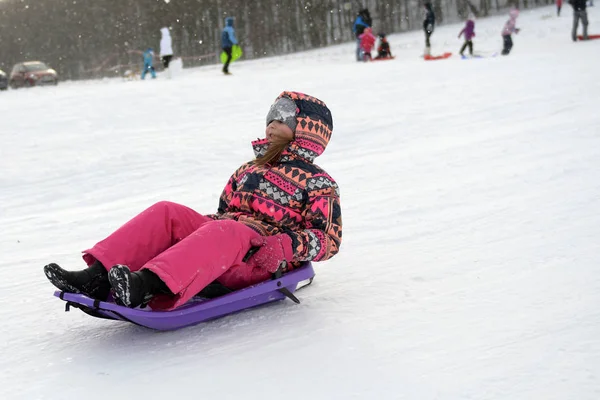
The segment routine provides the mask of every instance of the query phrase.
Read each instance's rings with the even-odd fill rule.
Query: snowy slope
[[[419,59],[424,41],[421,32],[389,36],[396,60],[363,65],[353,61],[353,43],[294,55],[232,64],[233,77],[221,76],[217,66],[187,70],[174,80],[66,82],[57,87],[0,92],[0,399],[162,399],[166,398],[245,399],[600,399],[600,178],[600,82],[600,41],[570,42],[571,9],[566,7],[559,19],[551,7],[521,13],[513,53],[508,57],[428,62]],[[282,302],[174,332],[160,333],[127,324],[93,319],[75,309],[66,315],[41,270],[51,260],[73,269],[83,268],[79,251],[100,240],[138,212],[159,199],[180,202],[206,213],[215,211],[223,185],[236,167],[253,156],[249,142],[263,134],[265,113],[273,99],[284,89],[303,91],[324,99],[333,111],[335,129],[332,142],[318,163],[340,183],[345,238],[339,256],[316,266],[317,280],[300,294],[302,305]],[[500,31],[506,16],[476,21],[475,51],[488,55],[501,49]],[[457,51],[463,41],[455,38],[462,25],[440,26],[432,37],[433,52]],[[590,33],[600,32],[600,9],[590,8]]]

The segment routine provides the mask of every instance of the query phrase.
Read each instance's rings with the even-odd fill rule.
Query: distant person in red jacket
[[[377,56],[374,58],[379,59],[392,58],[392,55],[389,43],[386,38],[386,37],[385,33],[379,33],[378,36],[380,40],[379,45],[377,50],[378,52]]]
[[[563,1],[561,0],[556,0],[557,12],[557,16],[560,16],[560,14],[562,6]]]
[[[363,61],[372,60],[371,52],[376,42],[376,38],[373,34],[371,28],[366,28],[363,33],[359,35],[360,43],[361,50],[363,54]]]

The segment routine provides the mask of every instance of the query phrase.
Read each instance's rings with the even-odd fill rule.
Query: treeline
[[[175,55],[183,58],[185,67],[215,63],[220,49],[220,34],[225,16],[234,16],[237,35],[245,52],[245,58],[255,58],[299,51],[353,40],[351,26],[359,8],[368,7],[373,18],[374,30],[389,33],[420,29],[422,18],[422,0],[369,0],[359,1],[337,0],[42,0],[2,0],[0,4],[0,68],[8,72],[16,62],[31,60],[45,61],[59,72],[61,79],[77,79],[119,75],[126,69],[140,64],[141,53],[150,46],[158,52],[161,27],[166,26],[171,29]],[[458,21],[470,12],[480,17],[495,13],[517,4],[519,0],[432,0],[438,23]],[[520,7],[551,4],[553,0],[522,0]]]

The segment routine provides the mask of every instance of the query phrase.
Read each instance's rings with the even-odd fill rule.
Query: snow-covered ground
[[[0,92],[0,399],[311,399],[563,399],[592,400],[600,398],[600,84],[600,40],[574,43],[570,40],[571,8],[556,19],[553,7],[521,12],[513,53],[508,57],[426,62],[419,58],[424,43],[421,31],[389,37],[396,60],[369,64],[353,62],[354,43],[294,55],[232,64],[233,77],[221,76],[218,66],[185,70],[174,80],[65,82],[56,87]],[[65,314],[41,268],[52,260],[73,270],[84,267],[78,252],[101,239],[148,205],[162,199],[180,202],[206,213],[215,211],[222,188],[235,168],[253,156],[249,142],[263,134],[265,113],[274,98],[284,89],[306,92],[326,100],[335,118],[332,144],[317,162],[340,183],[345,239],[338,256],[316,266],[317,280],[300,294],[302,305],[285,301],[173,332],[159,333],[128,324],[94,319],[76,310]],[[475,51],[489,55],[500,50],[504,16],[476,21]],[[457,51],[463,41],[455,37],[463,25],[439,26],[432,38],[433,52]],[[600,33],[600,9],[589,8],[590,33]]]

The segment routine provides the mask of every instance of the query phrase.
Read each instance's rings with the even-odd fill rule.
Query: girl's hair
[[[265,166],[267,164],[272,164],[278,162],[283,152],[287,147],[290,143],[290,140],[285,142],[277,143],[271,143],[267,149],[267,150],[263,156],[256,158],[255,165],[261,166]]]

